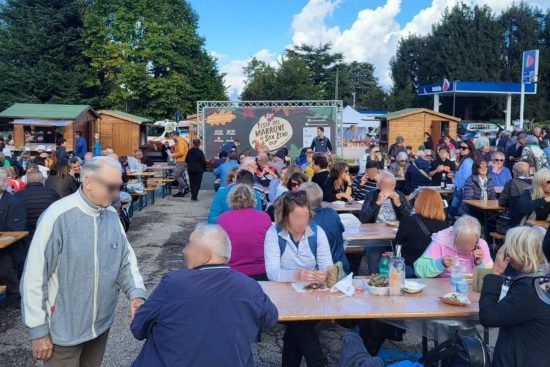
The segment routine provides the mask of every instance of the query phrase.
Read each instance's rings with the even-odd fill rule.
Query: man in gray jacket
[[[93,157],[81,170],[82,186],[77,192],[54,203],[41,216],[29,250],[21,285],[23,321],[29,329],[34,358],[44,361],[44,366],[84,366],[89,367],[101,365],[109,330],[113,322],[119,290],[123,291],[131,302],[131,317],[144,301],[146,293],[142,278],[139,272],[135,254],[128,241],[116,211],[110,204],[117,198],[122,183],[120,163],[109,157]]]

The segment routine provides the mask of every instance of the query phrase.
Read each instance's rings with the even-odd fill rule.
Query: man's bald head
[[[514,177],[528,177],[530,173],[530,165],[526,162],[518,162],[513,165],[513,173]]]

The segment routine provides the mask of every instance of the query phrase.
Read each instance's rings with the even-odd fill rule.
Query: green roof
[[[38,104],[16,103],[0,113],[0,118],[9,118],[22,119],[26,118],[49,119],[66,119],[73,120],[83,113],[89,110],[94,114],[97,115],[95,111],[88,105],[77,105],[55,104]]]
[[[135,115],[127,113],[122,111],[116,110],[102,110],[98,113],[103,114],[114,115],[115,117],[119,117],[133,122],[142,123],[150,122],[151,120],[145,117]]]

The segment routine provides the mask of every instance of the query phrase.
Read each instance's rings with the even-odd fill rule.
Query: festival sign
[[[323,127],[326,135],[331,139],[333,146],[335,146],[336,120],[336,108],[332,107],[299,106],[297,107],[204,107],[204,130],[205,154],[208,159],[215,157],[223,145],[238,139],[240,142],[239,153],[249,148],[253,156],[259,152],[274,152],[279,149],[284,148],[288,149],[290,157],[298,156],[301,149],[305,146],[309,146],[318,126]]]

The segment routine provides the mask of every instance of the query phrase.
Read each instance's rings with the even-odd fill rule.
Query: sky
[[[431,26],[440,19],[444,9],[460,2],[490,6],[497,13],[513,4],[515,0],[189,0],[199,17],[199,34],[206,39],[206,50],[217,58],[220,70],[226,74],[225,81],[229,96],[233,100],[238,98],[245,84],[243,68],[253,56],[276,66],[277,60],[287,47],[294,45],[309,44],[317,45],[332,41],[334,50],[343,53],[346,61],[371,62],[375,67],[375,75],[385,89],[391,88],[391,79],[389,71],[389,61],[395,53],[399,39],[411,33],[422,35],[429,33]],[[526,2],[544,9],[550,8],[550,0],[527,0]]]

